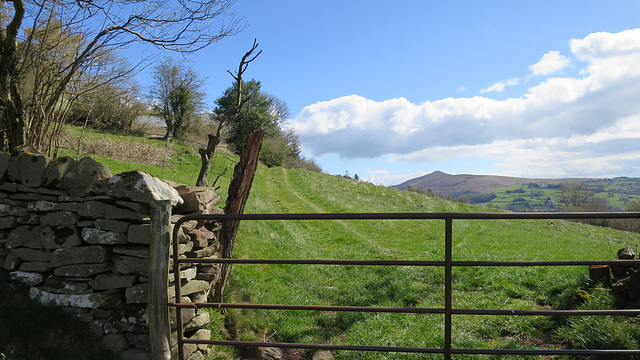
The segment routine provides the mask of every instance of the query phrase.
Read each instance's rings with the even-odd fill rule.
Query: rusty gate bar
[[[452,328],[452,265],[451,266],[453,248],[452,241],[453,218],[446,218],[445,221],[445,293],[444,295],[445,299],[444,310],[445,322],[444,337],[445,343],[444,356],[445,360],[451,360],[451,348],[452,336],[451,332]]]
[[[541,212],[505,213],[496,212],[494,213],[307,213],[285,214],[211,214],[187,215],[178,220],[176,224],[192,220],[310,220],[443,220],[447,219],[460,220],[482,220],[519,219],[523,220],[532,219],[563,219],[567,220],[576,219],[640,219],[640,212]]]
[[[307,259],[233,259],[224,258],[211,259],[202,258],[194,261],[183,259],[178,260],[181,263],[190,263],[195,262],[204,264],[217,263],[240,264],[292,264],[315,265],[379,265],[386,266],[390,265],[399,266],[427,266],[440,267],[445,266],[445,261],[423,261],[401,260],[329,260]],[[590,265],[629,265],[636,264],[638,260],[561,260],[559,261],[451,261],[452,266],[456,267],[467,266],[493,266],[498,267],[503,266],[507,267],[514,266],[567,266]]]
[[[538,261],[453,261],[453,220],[476,220],[577,219],[640,219],[640,212],[603,212],[589,213],[569,212],[565,213],[354,213],[258,214],[187,215],[177,221],[173,230],[173,239],[177,239],[177,233],[182,223],[192,220],[212,220],[216,221],[233,220],[445,220],[445,261],[351,260],[291,259],[179,259],[178,241],[173,241],[173,269],[175,281],[175,302],[167,305],[176,308],[177,343],[179,360],[184,360],[183,344],[239,345],[288,348],[420,353],[442,353],[446,360],[450,360],[452,354],[554,355],[640,355],[640,350],[578,350],[572,349],[550,350],[480,349],[455,349],[451,348],[452,336],[452,315],[577,316],[596,316],[611,315],[640,316],[640,309],[604,310],[496,310],[452,309],[452,267],[468,266],[488,267],[513,266],[561,266],[638,264],[640,260],[590,260]],[[405,308],[303,305],[215,303],[183,303],[181,299],[180,263],[278,264],[287,264],[415,266],[445,267],[445,293],[444,308]],[[185,338],[181,313],[183,308],[235,308],[336,311],[445,314],[445,348],[424,348],[312,344],[257,342],[219,340],[190,340]]]
[[[269,347],[309,349],[338,350],[390,352],[425,353],[437,353],[444,354],[444,349],[438,348],[424,348],[402,347],[378,346],[339,345],[319,344],[286,343],[268,342],[231,341],[219,340],[193,340],[185,339],[183,343],[196,344],[223,345],[232,346],[246,346]],[[506,355],[598,355],[610,355],[614,354],[620,356],[640,355],[640,350],[585,350],[573,349],[539,350],[535,349],[529,350],[501,349],[452,349],[451,354],[472,354],[493,355],[497,354]]]
[[[427,313],[438,314],[445,314],[445,308],[424,308],[378,307],[342,306],[303,305],[264,304],[241,303],[193,303],[172,303],[171,306],[179,308],[199,309],[204,308],[227,309],[258,309],[281,310],[295,310],[318,311],[366,312],[404,313],[423,314]],[[636,316],[640,315],[640,309],[597,310],[485,310],[463,309],[450,309],[452,315],[509,315],[532,316],[592,316],[615,315]]]

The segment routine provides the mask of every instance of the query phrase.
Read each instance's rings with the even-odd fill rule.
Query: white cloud
[[[480,93],[485,93],[495,91],[499,92],[503,92],[505,87],[508,86],[512,86],[517,85],[517,84],[519,80],[518,78],[514,78],[504,81],[495,83],[489,87],[481,90]]]
[[[583,39],[572,39],[570,43],[571,50],[580,60],[589,61],[596,59],[608,58],[636,53],[640,50],[640,28],[637,29],[627,30],[614,34],[606,32],[599,32],[590,34]]]
[[[634,171],[640,174],[640,55],[640,28],[618,33],[595,33],[581,39],[571,41],[572,54],[587,64],[580,78],[562,77],[549,78],[530,88],[523,97],[497,100],[482,96],[467,98],[451,98],[414,104],[403,98],[377,102],[353,95],[311,105],[306,108],[291,122],[310,156],[334,153],[345,159],[388,157],[392,161],[438,161],[473,157],[499,159],[498,166],[514,174],[524,175],[569,176],[580,171],[595,176],[624,171],[628,176]],[[548,74],[565,66],[567,59],[550,51],[531,70],[536,74]],[[484,91],[502,91],[505,86],[516,84],[518,79],[514,78],[491,86]]]
[[[556,72],[570,65],[570,60],[568,59],[557,51],[550,51],[549,53],[545,54],[539,62],[529,67],[532,71],[534,75],[548,75]]]
[[[388,186],[398,184],[410,179],[426,175],[429,172],[419,171],[414,172],[407,174],[393,174],[387,170],[368,170],[368,176],[363,177],[363,180],[377,185],[383,185]]]

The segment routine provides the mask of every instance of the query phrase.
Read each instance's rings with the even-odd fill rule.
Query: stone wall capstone
[[[9,271],[12,279],[29,285],[30,298],[67,310],[88,324],[93,334],[100,338],[102,348],[116,353],[123,359],[150,359],[150,351],[147,304],[147,287],[150,275],[149,264],[151,236],[149,207],[152,202],[169,200],[173,207],[172,222],[187,214],[223,213],[217,206],[221,201],[212,188],[188,186],[161,180],[143,172],[135,171],[114,175],[103,165],[90,158],[81,159],[61,158],[52,160],[28,147],[10,153],[0,153],[0,266]],[[187,258],[216,257],[219,247],[215,232],[220,225],[210,222],[187,221],[178,230],[179,256]],[[214,265],[185,265],[179,272],[183,301],[205,302],[219,274],[219,267]],[[197,309],[182,312],[187,337],[205,339],[210,337],[210,331],[204,328],[209,320],[209,313]],[[205,346],[185,348],[185,359],[203,359],[208,351]],[[172,272],[168,277],[170,283],[167,289],[170,302],[174,300],[174,276]],[[175,324],[175,311],[171,311],[170,324]]]

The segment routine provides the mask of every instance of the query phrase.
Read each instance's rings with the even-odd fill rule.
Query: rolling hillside
[[[234,267],[225,301],[271,304],[441,307],[443,279],[441,270],[427,268],[328,266],[263,265]],[[234,256],[245,258],[390,259],[401,260],[441,260],[443,255],[443,227],[440,221],[337,221],[244,222],[241,226]],[[435,315],[420,315],[230,310],[226,318],[233,330],[230,336],[244,340],[267,340],[288,342],[437,347],[442,345],[442,318]],[[251,213],[376,212],[479,212],[496,210],[441,199],[304,170],[260,167],[246,210]],[[640,243],[640,235],[560,221],[460,221],[454,223],[454,260],[612,259],[620,245]],[[589,282],[584,267],[551,268],[459,268],[454,270],[454,308],[534,309],[553,308],[561,309],[615,308],[616,299],[609,291]],[[578,348],[586,346],[617,347],[640,347],[640,324],[620,319],[608,318],[598,322],[598,326],[631,329],[630,340],[615,340],[615,344],[595,333],[587,334],[588,322],[553,320],[547,318],[461,317],[456,320],[457,328],[466,330],[454,333],[454,347],[509,348],[527,349],[546,348]],[[334,353],[340,359],[412,358],[408,356],[343,351]],[[584,290],[590,299],[583,303],[570,300]],[[543,357],[521,357],[528,359],[539,359]]]
[[[513,177],[486,175],[472,175],[468,174],[452,175],[440,171],[436,171],[429,174],[416,178],[408,180],[400,184],[391,187],[401,190],[405,190],[409,186],[416,188],[430,189],[435,193],[456,197],[473,194],[479,194],[493,192],[500,188],[515,185],[526,185],[530,183],[534,183],[543,185],[554,184],[560,184],[572,181],[582,181],[586,179],[533,179]]]
[[[409,180],[391,187],[401,190],[431,191],[435,196],[454,199],[461,199],[492,207],[514,211],[557,211],[563,207],[561,191],[562,186],[569,183],[580,183],[593,193],[593,198],[603,205],[611,210],[625,210],[628,203],[640,197],[640,179],[636,178],[619,177],[610,179],[582,178],[544,179],[480,175],[452,175],[437,171],[427,175]]]

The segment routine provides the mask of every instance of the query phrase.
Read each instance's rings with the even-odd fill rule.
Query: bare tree
[[[215,153],[216,146],[220,143],[223,129],[229,121],[239,114],[243,106],[249,98],[242,98],[242,88],[243,82],[242,77],[249,64],[257,58],[262,53],[262,49],[254,55],[252,54],[258,48],[258,44],[255,38],[251,49],[245,53],[241,60],[236,73],[234,74],[230,71],[228,71],[235,80],[235,92],[236,96],[235,103],[228,111],[222,114],[217,114],[218,126],[215,134],[208,134],[208,142],[206,148],[200,148],[199,152],[201,156],[202,165],[196,182],[196,186],[203,186],[207,185],[207,179]]]
[[[68,85],[81,68],[95,56],[109,49],[119,49],[135,43],[147,43],[163,49],[185,53],[195,52],[223,38],[237,33],[243,26],[230,14],[226,23],[220,20],[227,15],[234,0],[209,1],[199,0],[174,1],[168,0],[118,0],[114,1],[58,0],[7,0],[0,3],[0,123],[0,144],[5,151],[25,144],[25,118],[19,84],[21,55],[17,48],[18,42],[22,42],[27,50],[31,45],[32,37],[19,38],[24,21],[29,21],[33,29],[49,19],[59,19],[61,26],[60,33],[81,34],[81,39],[70,53],[72,59],[60,69],[57,85],[42,109],[49,112],[63,103]]]
[[[22,100],[24,118],[29,120],[24,123],[25,142],[36,149],[50,153],[58,147],[58,140],[69,111],[78,98],[84,98],[108,85],[114,86],[129,83],[128,79],[133,71],[132,67],[110,49],[102,49],[85,62],[66,83],[62,81],[66,69],[75,59],[76,51],[83,41],[83,34],[70,32],[62,23],[56,14],[49,14],[49,17],[43,18],[37,23],[37,27],[24,29],[27,40],[18,43],[18,55],[21,60],[18,68],[20,93]],[[64,86],[64,91],[59,95],[59,88]],[[60,101],[53,101],[56,97]]]
[[[575,181],[563,185],[561,189],[561,193],[562,201],[567,207],[572,207],[576,208],[583,207],[588,204],[592,202],[594,198],[594,194],[584,183]]]

